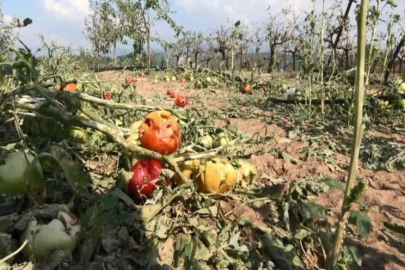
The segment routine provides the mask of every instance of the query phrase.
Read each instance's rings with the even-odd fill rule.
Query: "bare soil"
[[[405,180],[405,170],[394,172],[369,170],[362,167],[359,170],[359,177],[368,180],[368,186],[363,200],[369,207],[368,214],[372,221],[372,230],[368,238],[364,239],[351,238],[345,241],[351,241],[360,248],[364,255],[362,269],[405,269],[405,248],[404,241],[384,229],[383,221],[389,221],[405,225],[405,198],[404,194]],[[338,161],[338,165],[334,166],[316,158],[302,159],[300,150],[309,143],[294,139],[289,139],[286,127],[278,124],[264,121],[270,112],[255,108],[251,108],[261,115],[260,119],[256,118],[236,118],[228,119],[231,124],[237,127],[240,132],[262,136],[274,136],[270,146],[291,156],[297,161],[295,165],[288,160],[276,157],[271,154],[255,155],[250,158],[257,167],[261,176],[261,185],[274,186],[276,193],[281,194],[286,191],[289,183],[296,180],[308,178],[315,178],[321,175],[328,175],[340,181],[344,184],[346,180],[350,157],[339,153],[334,153],[333,157]],[[228,91],[221,90],[195,89],[191,83],[167,82],[159,82],[155,85],[150,78],[139,78],[136,84],[138,93],[146,99],[151,99],[160,96],[161,100],[151,102],[151,104],[166,107],[174,105],[172,100],[166,95],[166,91],[171,88],[189,97],[189,108],[221,112],[225,112],[229,104]],[[325,206],[333,213],[339,212],[342,202],[342,194],[337,191],[331,191],[316,198],[317,202]],[[266,222],[261,214],[257,213],[258,210],[248,206],[244,206],[237,209],[234,216],[239,217],[242,213],[254,220],[260,225]],[[374,137],[379,137],[403,143],[405,142],[405,134],[385,133],[378,131],[371,131]],[[111,72],[103,72],[100,76],[104,79],[116,78],[117,73]],[[214,122],[221,127],[227,123],[224,119],[218,119]],[[223,204],[224,212],[232,210],[232,205]],[[129,73],[123,73],[120,80],[124,80]],[[274,182],[282,182],[288,184],[274,185]],[[237,97],[244,98],[239,93]]]

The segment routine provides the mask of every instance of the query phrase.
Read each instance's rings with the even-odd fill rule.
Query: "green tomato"
[[[240,182],[242,187],[245,187],[252,184],[257,180],[258,174],[256,166],[251,163],[248,160],[240,159],[236,161],[237,166],[238,164],[239,170]]]
[[[171,81],[176,81],[177,80],[176,76],[172,76],[171,79]]]
[[[5,165],[0,166],[0,194],[14,195],[25,192],[27,188],[27,185],[24,180],[24,173],[28,166],[34,159],[34,157],[28,154],[25,154],[21,152],[15,152],[8,155],[5,160]],[[27,158],[26,160],[25,155]]]
[[[200,138],[199,140],[199,144],[205,148],[206,149],[211,149],[213,146],[213,139],[210,135],[206,135],[206,136]]]
[[[89,140],[87,133],[82,129],[75,127],[71,127],[69,131],[69,136],[75,141],[79,143],[84,143]]]
[[[33,257],[38,260],[47,259],[48,256],[51,256],[54,251],[63,251],[66,255],[71,254],[78,244],[78,234],[81,230],[81,226],[75,217],[74,217],[68,212],[61,210],[58,214],[57,218],[52,220],[49,224],[39,225],[36,219],[32,218],[29,222],[24,232],[21,237],[21,242],[27,241],[27,244],[23,250],[23,254],[29,259]]]
[[[399,98],[398,100],[394,100],[393,102],[393,106],[397,108],[405,108],[405,99],[400,100]]]
[[[210,77],[206,77],[206,81],[207,83],[211,83],[211,81],[212,81]]]
[[[404,94],[405,92],[405,82],[403,82],[403,84],[402,82],[398,88],[397,92],[400,94]]]

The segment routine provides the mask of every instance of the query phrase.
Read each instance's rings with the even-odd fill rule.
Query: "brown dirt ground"
[[[359,178],[366,178],[369,183],[364,199],[369,208],[368,214],[372,220],[373,228],[367,239],[350,240],[360,248],[364,254],[362,269],[405,269],[405,243],[384,229],[383,221],[390,221],[405,225],[405,198],[404,194],[405,180],[405,170],[392,173],[387,171],[375,171],[359,168]],[[287,139],[287,133],[284,128],[275,124],[267,124],[259,119],[251,119],[231,118],[230,123],[238,128],[241,132],[263,136],[271,134],[275,137],[271,145],[296,159],[298,164],[293,164],[287,160],[277,158],[273,155],[267,154],[252,156],[251,161],[258,167],[259,173],[267,176],[262,180],[264,185],[273,185],[268,178],[282,179],[287,182],[307,178],[314,178],[320,175],[328,175],[344,183],[346,180],[347,172],[343,169],[347,169],[349,162],[349,157],[335,152],[334,158],[339,161],[339,168],[334,168],[315,158],[304,161],[300,158],[300,149],[306,146],[305,142]],[[136,84],[138,93],[145,98],[149,99],[158,96],[164,97],[163,101],[150,103],[159,106],[174,106],[173,101],[166,96],[167,89],[171,88],[188,97],[189,101],[188,108],[194,108],[202,110],[219,111],[226,109],[227,99],[226,91],[205,89],[201,90],[194,89],[192,84],[175,82],[159,82],[155,85],[150,78],[139,78]],[[336,213],[340,210],[342,199],[341,192],[330,191],[329,193],[321,195],[316,201],[327,207],[331,212]],[[375,131],[374,136],[392,139],[398,142],[405,142],[405,134],[388,134]],[[254,213],[251,207],[243,207],[236,212],[248,212],[250,217],[260,217],[260,215]],[[105,72],[100,74],[103,79],[111,79],[117,76],[117,72]],[[225,121],[217,120],[216,125],[225,125]],[[126,72],[121,77],[122,81],[131,73]],[[269,115],[267,111],[260,111],[263,116]],[[281,193],[287,189],[283,187],[277,192]],[[259,224],[265,222],[260,218]]]

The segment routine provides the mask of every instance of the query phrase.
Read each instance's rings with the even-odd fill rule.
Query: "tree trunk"
[[[400,58],[399,63],[399,74],[402,75],[402,70],[403,58]]]
[[[398,44],[394,51],[393,56],[392,54],[392,59],[389,64],[386,71],[385,70],[384,80],[384,84],[388,84],[388,80],[392,69],[396,59],[398,56],[402,48],[405,44],[405,35],[404,35],[401,40]]]
[[[284,73],[286,71],[287,63],[287,53],[288,52],[284,51],[284,63],[283,67]]]
[[[151,65],[151,26],[150,22],[148,22],[147,27],[147,43],[148,59],[148,66],[150,69]]]
[[[295,73],[296,69],[296,52],[295,50],[292,54],[292,60],[293,70]]]
[[[113,52],[114,67],[115,66],[117,66],[117,62],[116,51],[116,43],[114,43]]]
[[[268,73],[272,73],[273,72],[273,68],[275,63],[275,58],[276,46],[275,44],[271,44],[270,47],[270,58],[268,70]]]
[[[195,58],[194,69],[197,70],[198,62],[198,53],[199,52],[195,53]]]

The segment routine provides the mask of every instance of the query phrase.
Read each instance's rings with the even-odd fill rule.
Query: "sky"
[[[69,45],[76,49],[80,47],[87,48],[91,47],[84,34],[85,29],[84,20],[87,16],[89,11],[89,0],[0,0],[2,4],[1,8],[7,21],[14,17],[22,19],[28,17],[33,19],[33,24],[18,31],[20,37],[30,48],[35,49],[42,45],[38,35],[42,33],[47,41],[52,40],[61,45]],[[172,18],[187,30],[202,31],[208,32],[222,25],[229,25],[239,20],[250,26],[258,25],[268,20],[268,6],[271,11],[279,10],[285,6],[287,2],[298,11],[303,11],[312,9],[311,0],[193,0],[169,0],[173,11]],[[169,41],[174,41],[174,33],[164,22],[156,22],[154,26],[155,35]],[[397,12],[404,16],[405,0],[397,0],[398,4]],[[123,45],[117,49],[122,53],[130,53],[130,47]],[[326,0],[328,7],[337,0]],[[318,0],[318,7],[320,10],[322,1]],[[156,51],[158,45],[154,45]],[[344,4],[348,1],[343,0]]]

